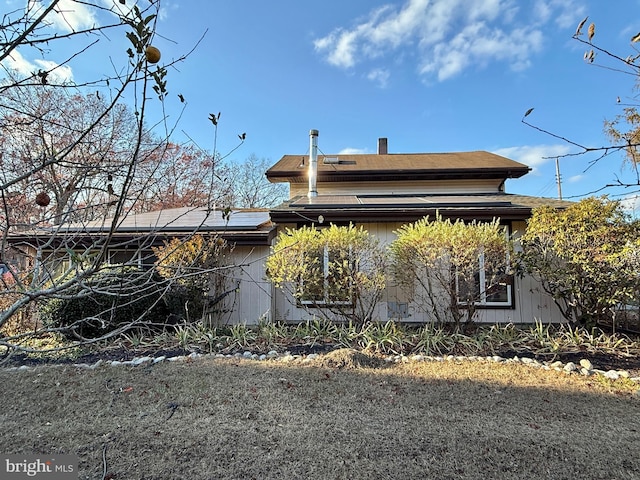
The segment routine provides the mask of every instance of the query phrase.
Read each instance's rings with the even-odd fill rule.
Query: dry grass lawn
[[[629,385],[521,366],[478,363],[411,363],[384,367],[363,357],[334,356],[306,364],[210,359],[133,367],[102,366],[95,370],[83,370],[68,366],[44,366],[26,371],[0,371],[0,420],[2,427],[0,451],[5,454],[51,453],[79,455],[80,479],[428,479],[640,479],[640,398]]]

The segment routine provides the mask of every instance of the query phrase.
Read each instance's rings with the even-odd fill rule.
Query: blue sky
[[[252,154],[275,161],[285,154],[307,154],[309,129],[319,129],[319,148],[323,153],[375,152],[378,137],[387,137],[391,153],[485,150],[497,153],[532,166],[533,172],[506,185],[510,193],[556,197],[555,156],[580,151],[567,143],[522,124],[524,112],[533,107],[527,121],[585,146],[598,147],[609,144],[603,133],[603,120],[613,118],[625,104],[634,103],[636,77],[597,66],[610,65],[600,53],[592,66],[582,59],[587,47],[572,39],[578,23],[586,16],[597,25],[593,42],[625,57],[635,51],[629,39],[640,31],[640,1],[606,2],[599,0],[328,0],[313,3],[298,0],[164,1],[154,44],[162,51],[163,62],[181,56],[205,36],[187,60],[169,71],[166,110],[174,121],[185,104],[174,139],[178,142],[195,141],[201,148],[213,148],[213,129],[207,115],[221,112],[217,138],[217,150],[224,155],[238,145],[238,134],[246,132],[246,142],[228,158],[240,161]],[[560,158],[563,197],[577,199],[619,179],[634,181],[633,171],[624,165],[619,152],[593,164],[591,155]],[[122,56],[128,46],[122,35],[111,35],[72,63],[68,72],[77,82],[95,75]],[[102,14],[86,11],[79,5],[67,0],[66,17],[80,25],[106,21]],[[15,65],[36,65],[41,61],[61,62],[65,52],[53,50],[44,57],[26,49]],[[24,7],[26,1],[2,0],[7,11]],[[633,194],[632,189],[607,191],[618,198]],[[76,48],[80,43],[70,43],[62,48]],[[180,104],[177,94],[182,94],[187,102]]]

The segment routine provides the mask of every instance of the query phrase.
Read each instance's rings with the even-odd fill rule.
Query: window
[[[151,251],[137,249],[135,250],[112,250],[110,249],[108,253],[108,264],[113,265],[120,265],[135,266],[139,268],[146,269],[150,268],[153,266],[155,259]]]
[[[484,253],[480,255],[478,261],[478,268],[470,278],[465,279],[463,275],[456,275],[456,288],[459,304],[467,304],[472,303],[477,306],[482,307],[513,307],[513,275],[508,273],[510,261],[508,250],[502,261],[497,261],[491,262],[486,259]],[[505,226],[505,235],[508,235],[508,228]]]
[[[303,305],[312,306],[344,306],[353,304],[353,286],[352,275],[356,267],[352,259],[351,251],[331,251],[326,245],[323,249],[309,255],[307,261],[307,274],[301,281],[299,287],[301,291],[300,301]]]
[[[492,271],[486,268],[484,255],[480,255],[479,262],[479,267],[474,276],[466,281],[460,276],[456,276],[456,284],[458,296],[458,303],[465,304],[471,302],[478,306],[497,307],[513,307],[513,301],[512,295],[513,285],[513,276],[505,272],[504,268],[497,271]]]

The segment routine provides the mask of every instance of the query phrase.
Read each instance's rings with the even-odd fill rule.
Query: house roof
[[[277,223],[321,223],[319,216],[325,223],[362,222],[411,222],[427,216],[440,215],[445,218],[459,218],[465,220],[490,220],[494,218],[505,220],[524,220],[530,217],[533,208],[546,205],[558,208],[566,208],[571,202],[547,198],[501,193],[494,194],[424,195],[330,195],[313,197],[299,196],[271,210],[271,219]]]
[[[518,178],[531,171],[528,166],[486,151],[435,153],[391,154],[318,155],[318,182],[330,182],[417,180],[468,179],[493,178],[497,179]],[[265,173],[270,182],[302,183],[308,180],[309,155],[285,155]]]
[[[235,244],[256,245],[268,245],[275,234],[275,227],[271,222],[268,210],[256,209],[245,210],[235,209],[228,212],[196,207],[184,207],[159,211],[125,215],[117,224],[113,233],[114,241],[120,242],[138,238],[153,238],[153,243],[161,243],[164,239],[195,233],[215,233]],[[84,238],[91,243],[110,232],[113,220],[107,218],[85,223],[64,224],[59,226],[41,228],[36,231],[15,233],[10,236],[10,241],[15,242],[38,239],[73,237],[75,242]]]
[[[237,231],[256,230],[266,226],[270,226],[269,210],[255,209],[245,210],[241,209],[231,210],[227,213],[219,209],[210,209],[195,207],[184,207],[150,212],[125,215],[117,225],[117,232],[134,232],[139,233],[159,230],[176,232],[181,231],[191,232],[195,229],[202,231],[232,232]],[[98,220],[82,224],[70,224],[62,229],[68,230],[94,232],[108,231],[112,223],[112,219]]]

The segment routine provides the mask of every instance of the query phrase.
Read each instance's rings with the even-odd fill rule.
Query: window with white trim
[[[332,251],[326,245],[322,250],[309,255],[307,262],[308,266],[307,275],[301,279],[299,287],[301,292],[300,297],[301,304],[308,306],[328,307],[333,306],[347,306],[353,304],[353,286],[352,275],[355,267],[353,263],[351,251]]]
[[[484,252],[480,254],[478,260],[478,268],[474,273],[473,278],[462,279],[456,274],[456,288],[459,304],[466,304],[471,303],[480,307],[513,307],[513,276],[510,272],[510,257],[508,249],[504,254],[504,259],[492,262],[486,261]],[[505,238],[509,239],[509,228],[506,224],[504,228]]]
[[[491,271],[485,267],[485,258],[483,253],[479,256],[478,269],[475,273],[473,278],[466,281],[461,281],[460,277],[456,275],[456,285],[458,296],[458,302],[462,305],[472,301],[476,306],[496,307],[513,307],[513,275],[507,273],[507,268],[508,263],[497,271]]]

